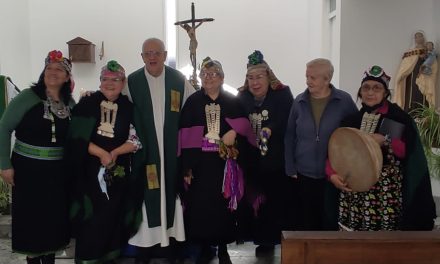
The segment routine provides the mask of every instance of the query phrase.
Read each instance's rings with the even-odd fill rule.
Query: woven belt
[[[21,140],[16,140],[15,143],[14,148],[14,152],[20,155],[30,158],[42,160],[60,160],[63,158],[63,154],[64,150],[63,147],[44,147],[31,145],[20,141]]]

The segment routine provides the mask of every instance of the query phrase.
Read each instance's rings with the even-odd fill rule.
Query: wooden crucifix
[[[196,60],[196,51],[198,44],[196,37],[196,30],[202,23],[214,21],[214,19],[212,18],[208,18],[196,19],[195,16],[195,7],[193,2],[191,5],[191,12],[192,16],[191,19],[187,20],[181,21],[176,22],[175,25],[179,25],[184,29],[185,29],[190,39],[189,52],[190,50],[190,58],[193,69],[193,73],[190,79],[191,84],[197,89],[199,87],[197,79],[196,68],[197,67]]]

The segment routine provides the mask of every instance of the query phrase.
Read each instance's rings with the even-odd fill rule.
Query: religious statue
[[[429,41],[427,42],[426,43],[426,49],[427,53],[426,58],[423,63],[421,67],[421,72],[428,75],[432,74],[432,66],[436,59],[437,59],[437,55],[434,48],[434,43],[430,41]]]
[[[180,24],[181,27],[186,30],[188,35],[190,39],[189,52],[190,50],[190,57],[191,63],[194,69],[196,68],[196,51],[198,44],[196,37],[196,32],[195,30],[204,22],[199,22],[195,27],[191,27],[189,24]]]
[[[423,67],[423,63],[429,58],[427,50],[427,45],[423,31],[417,31],[414,35],[414,47],[404,53],[396,77],[394,100],[401,108],[408,112],[422,105],[425,105],[435,107],[435,89],[437,74],[437,59],[429,59],[428,63],[432,62],[430,66],[430,74],[425,71],[426,65]]]
[[[191,77],[190,78],[190,82],[196,89],[199,87],[197,79],[197,75],[196,71],[197,65],[196,56],[196,52],[198,45],[198,43],[196,37],[196,30],[202,23],[206,22],[210,22],[214,20],[215,19],[209,18],[195,19],[195,10],[194,3],[192,3],[191,6],[192,18],[188,20],[180,21],[175,23],[175,25],[179,25],[184,29],[185,29],[190,39],[189,52],[190,50],[190,58],[193,69],[193,73]],[[195,24],[198,23],[197,25]]]

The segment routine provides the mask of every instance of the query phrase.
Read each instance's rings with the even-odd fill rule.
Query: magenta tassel
[[[228,208],[232,211],[237,209],[239,202],[243,196],[244,192],[244,183],[242,170],[234,159],[228,158],[226,161],[224,173],[223,185],[222,189],[223,195],[226,199],[230,199]]]

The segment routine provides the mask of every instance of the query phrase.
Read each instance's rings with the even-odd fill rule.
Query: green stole
[[[166,200],[167,228],[173,227],[177,187],[177,149],[179,118],[182,105],[184,90],[184,77],[177,71],[169,67],[165,66],[165,102],[164,141],[164,161],[161,161],[159,151],[154,121],[154,114],[149,86],[145,75],[144,68],[137,70],[128,77],[128,83],[129,89],[134,106],[134,124],[136,128],[137,134],[142,143],[143,148],[137,152],[134,156],[132,167],[132,178],[138,180],[142,185],[144,189],[144,200],[146,207],[149,227],[156,227],[161,225],[160,210],[161,206],[160,188],[149,189],[148,185],[146,169],[146,165],[155,166],[158,181],[161,188],[165,186]],[[164,162],[165,174],[165,183],[160,182],[161,174],[161,162]],[[140,220],[139,215],[142,207],[134,209],[138,211],[134,215],[136,221],[135,225],[140,225]],[[177,99],[179,104],[175,104]]]

